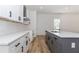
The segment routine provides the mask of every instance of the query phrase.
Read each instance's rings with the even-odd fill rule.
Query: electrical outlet
[[[72,42],[71,44],[71,48],[75,48],[75,42]]]

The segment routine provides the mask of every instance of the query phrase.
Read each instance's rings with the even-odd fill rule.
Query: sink
[[[61,31],[57,30],[54,30],[52,31],[51,32],[59,33]]]

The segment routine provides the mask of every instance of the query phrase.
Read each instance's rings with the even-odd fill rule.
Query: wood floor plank
[[[39,36],[38,38],[37,36],[35,40],[34,38],[34,40],[30,45],[28,51],[28,53],[49,53],[50,51],[48,47],[45,42],[45,37],[43,37]]]

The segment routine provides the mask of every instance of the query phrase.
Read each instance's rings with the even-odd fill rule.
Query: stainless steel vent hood
[[[23,20],[26,21],[30,21],[30,18],[26,17],[23,17]]]
[[[23,20],[26,21],[30,21],[30,19],[31,18],[27,17],[27,10],[25,4],[23,7]]]

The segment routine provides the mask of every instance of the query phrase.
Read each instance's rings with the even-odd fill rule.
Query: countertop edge
[[[11,44],[23,36],[28,32],[31,32],[29,31],[24,31],[22,32],[26,32],[25,33],[19,36],[17,36],[19,37],[15,39],[8,43],[6,43],[0,44],[0,46],[7,46]],[[20,33],[18,32],[17,32],[18,34]]]
[[[74,39],[72,38],[79,39],[79,37],[69,37],[65,36],[67,37],[63,36],[65,37],[57,35],[52,32],[48,30],[44,31],[47,32],[48,32],[60,38],[64,38],[63,39],[67,38],[71,38]]]

